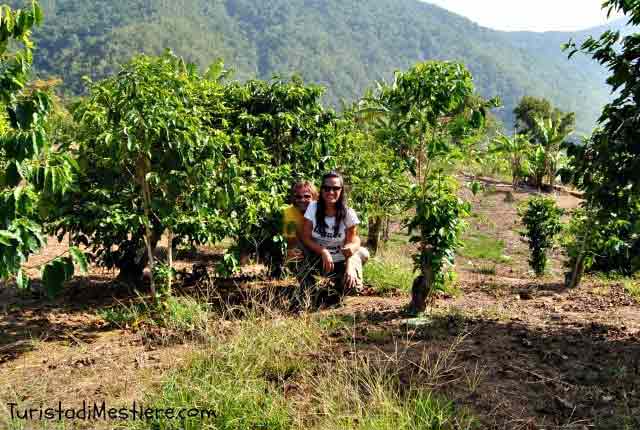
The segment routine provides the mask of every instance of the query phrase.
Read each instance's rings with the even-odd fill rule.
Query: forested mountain
[[[604,81],[605,71],[590,59],[576,57],[569,62],[559,46],[571,37],[580,39],[589,34],[600,35],[602,28],[574,34],[560,33],[499,32],[478,26],[469,20],[430,4],[414,0],[200,0],[41,0],[46,13],[45,25],[37,31],[36,67],[42,76],[58,76],[63,78],[65,91],[80,95],[84,87],[81,77],[85,74],[96,80],[118,69],[117,65],[139,52],[159,53],[167,48],[204,67],[220,56],[236,72],[235,77],[242,79],[253,77],[268,78],[275,74],[287,76],[296,71],[306,80],[327,86],[327,101],[336,104],[340,99],[353,100],[377,79],[390,79],[394,70],[406,68],[418,61],[429,59],[461,60],[471,69],[480,93],[485,96],[500,96],[505,106],[497,113],[509,128],[512,123],[512,109],[524,94],[547,97],[562,110],[576,112],[579,131],[590,132],[603,105],[609,97]]]

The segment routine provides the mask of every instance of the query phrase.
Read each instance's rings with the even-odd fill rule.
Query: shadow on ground
[[[23,354],[34,349],[38,343],[47,342],[91,343],[98,337],[98,333],[115,328],[98,316],[99,311],[115,307],[127,306],[134,303],[151,302],[148,285],[133,286],[114,281],[111,277],[89,276],[70,281],[59,298],[49,299],[35,280],[32,284],[32,289],[24,291],[9,287],[0,288],[0,364],[18,358]],[[211,266],[202,264],[201,258],[193,269],[205,270],[198,273],[184,273],[179,276],[173,290],[173,295],[186,295],[194,297],[203,303],[207,303],[212,310],[236,314],[260,307],[290,311],[296,287],[296,283],[265,280],[259,272],[244,274],[229,278],[217,278]]]
[[[459,406],[470,407],[480,418],[485,429],[540,429],[544,428],[573,429],[640,429],[640,334],[628,331],[626,327],[589,323],[584,324],[553,322],[541,327],[532,327],[517,319],[506,322],[489,319],[450,315],[428,317],[418,322],[408,322],[402,310],[372,310],[355,314],[346,324],[352,326],[340,338],[344,345],[380,358],[386,364],[391,356],[399,360],[396,367],[404,370],[401,379],[415,381],[428,388],[434,388]],[[451,345],[456,345],[451,356],[446,356]]]

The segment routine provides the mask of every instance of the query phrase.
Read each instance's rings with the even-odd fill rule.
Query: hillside
[[[466,19],[432,5],[414,0],[376,0],[341,2],[334,0],[265,0],[258,2],[247,0],[123,0],[116,2],[89,0],[43,0],[47,23],[35,34],[40,50],[36,55],[37,68],[42,76],[59,75],[64,81],[64,90],[78,95],[84,90],[83,75],[98,79],[118,69],[117,65],[139,52],[158,53],[167,48],[204,67],[219,56],[235,71],[238,79],[253,77],[268,78],[275,74],[289,75],[296,71],[308,80],[327,86],[327,102],[337,104],[340,99],[354,100],[376,79],[390,79],[392,72],[426,59],[461,60],[471,69],[480,93],[485,96],[500,95],[505,107],[497,113],[508,127],[513,123],[511,111],[519,99],[526,94],[548,97],[563,110],[577,112],[578,131],[589,132],[609,94],[604,82],[604,70],[588,58],[567,60],[559,45],[572,37],[581,39],[590,34],[599,35],[601,28],[573,34],[555,33],[500,32],[481,27]]]
[[[385,250],[365,264],[366,294],[347,297],[342,307],[291,314],[286,305],[292,280],[266,281],[252,265],[240,277],[219,279],[213,287],[203,279],[193,286],[177,286],[165,316],[170,326],[160,326],[143,310],[146,293],[128,291],[106,270],[91,266],[89,276],[78,277],[59,299],[49,302],[34,292],[0,287],[0,330],[0,402],[18,404],[18,410],[58,406],[81,408],[83,400],[118,407],[144,403],[145,407],[216,409],[218,416],[178,428],[361,429],[471,428],[476,429],[639,429],[640,396],[632,395],[639,385],[640,327],[640,281],[633,290],[631,281],[589,277],[579,289],[564,289],[560,250],[554,251],[549,274],[540,280],[528,272],[528,247],[520,238],[517,208],[531,193],[524,190],[513,191],[514,202],[504,202],[511,184],[497,183],[494,189],[472,198],[473,214],[456,267],[456,289],[438,296],[425,319],[410,319],[404,310],[414,275],[410,256],[416,248],[403,231],[395,231]],[[57,426],[10,419],[8,405],[0,415],[0,428],[43,428],[108,429],[177,428],[177,421],[101,420],[65,421]],[[212,266],[222,250],[217,247],[200,247],[196,253],[183,254],[176,262],[178,270]],[[63,253],[68,244],[51,238],[48,248],[28,262],[32,265]],[[563,208],[575,207],[579,200],[561,193],[554,197]],[[465,419],[477,422],[475,426],[445,427],[446,423]],[[444,400],[412,404],[412,394]]]

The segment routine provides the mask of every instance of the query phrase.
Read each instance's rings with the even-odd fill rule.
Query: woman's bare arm
[[[345,242],[342,249],[343,254],[347,259],[356,253],[359,249],[361,245],[361,240],[357,233],[357,227],[355,224],[354,226],[347,228],[345,232]]]
[[[346,289],[351,289],[355,287],[357,280],[356,274],[353,265],[353,260],[361,257],[355,255],[360,247],[360,239],[357,233],[357,226],[352,226],[345,231],[345,244],[342,250],[342,252],[345,256],[346,261],[344,283]]]

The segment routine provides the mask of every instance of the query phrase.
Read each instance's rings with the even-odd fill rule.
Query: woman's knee
[[[361,246],[358,251],[357,254],[361,261],[363,265],[364,264],[367,262],[370,256],[370,254],[367,248]]]

